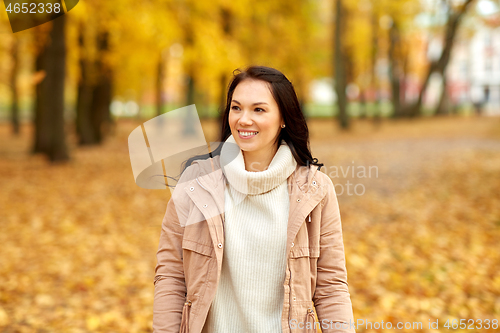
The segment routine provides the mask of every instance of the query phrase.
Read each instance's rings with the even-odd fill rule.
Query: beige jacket
[[[211,304],[215,296],[221,271],[224,248],[224,193],[226,180],[220,167],[220,156],[208,159],[195,161],[182,175],[168,204],[163,221],[157,256],[154,285],[155,285],[153,327],[154,333],[201,333]],[[287,181],[290,198],[286,251],[288,255],[285,279],[283,283],[284,293],[282,320],[282,332],[316,332],[316,328],[321,328],[324,333],[335,332],[354,333],[352,307],[348,288],[339,207],[333,184],[329,177],[318,170],[317,166],[310,167],[298,166]],[[320,321],[315,322],[314,309]]]

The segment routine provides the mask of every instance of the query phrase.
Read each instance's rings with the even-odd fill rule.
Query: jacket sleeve
[[[322,202],[320,245],[320,254],[317,264],[317,277],[315,293],[313,299],[318,317],[323,333],[351,333],[355,332],[352,307],[350,296],[348,289],[347,276],[340,214],[338,202],[334,187],[330,178],[326,176],[325,179],[327,193]]]
[[[185,299],[186,287],[185,283],[182,256],[182,248],[183,228],[181,227],[173,198],[171,198],[167,205],[166,213],[163,220],[157,255],[157,264],[155,269],[154,292],[153,319],[153,333],[178,333],[180,329],[182,310]]]

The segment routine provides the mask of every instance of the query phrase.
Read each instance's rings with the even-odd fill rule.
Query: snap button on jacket
[[[224,251],[224,192],[226,180],[220,166],[220,156],[204,160],[197,160],[184,171],[167,206],[163,221],[157,254],[157,264],[155,269],[153,327],[154,333],[201,333],[216,291],[220,276]],[[335,332],[354,333],[352,306],[348,286],[339,207],[332,180],[313,165],[298,167],[287,180],[290,203],[287,231],[287,264],[283,285],[284,295],[281,321],[283,333],[302,332],[318,332],[320,327],[323,333]],[[316,322],[314,309],[318,318]]]

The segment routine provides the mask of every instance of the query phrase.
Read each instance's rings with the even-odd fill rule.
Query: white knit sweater
[[[281,318],[283,303],[283,283],[285,279],[287,227],[289,211],[289,203],[287,179],[296,168],[296,162],[288,146],[283,141],[267,170],[259,172],[246,172],[243,154],[231,135],[226,141],[221,152],[221,164],[227,180],[225,195],[224,253],[220,281],[205,324],[202,333],[240,332],[245,333],[281,332]]]

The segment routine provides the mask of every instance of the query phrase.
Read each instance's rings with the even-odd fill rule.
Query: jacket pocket
[[[315,258],[319,258],[319,248],[303,247],[298,246],[294,246],[291,250],[290,254],[290,258],[294,259],[303,258],[301,257]]]
[[[317,272],[317,263],[319,255],[319,249],[307,247],[302,247],[295,245],[292,249],[290,253],[289,265],[291,272],[291,297],[292,307],[299,302],[308,302],[306,301],[311,300],[316,288]]]
[[[214,255],[214,251],[212,246],[202,244],[195,241],[184,238],[182,241],[182,246],[183,250],[191,251],[206,256],[211,257]]]
[[[204,294],[206,286],[206,282],[214,268],[217,267],[216,263],[215,252],[212,247],[193,241],[187,239],[183,239],[182,244],[184,277],[188,295],[192,295],[191,297]]]

